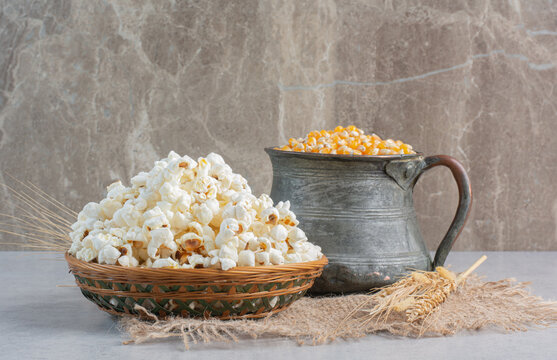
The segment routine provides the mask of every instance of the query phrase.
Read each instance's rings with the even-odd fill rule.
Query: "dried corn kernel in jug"
[[[328,154],[370,155],[416,154],[412,146],[399,140],[394,140],[390,139],[384,140],[375,134],[368,135],[353,125],[346,127],[338,126],[332,131],[323,130],[310,132],[305,138],[290,138],[287,145],[280,147],[274,149],[285,151],[306,152]]]

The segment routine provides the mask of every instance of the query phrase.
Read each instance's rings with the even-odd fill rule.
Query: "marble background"
[[[469,172],[475,197],[473,212],[455,248],[461,250],[557,250],[557,92],[557,5],[549,1],[387,1],[371,0],[267,1],[42,1],[2,0],[0,8],[0,182],[11,183],[9,176],[29,180],[74,209],[103,196],[105,186],[119,178],[126,180],[172,150],[196,157],[214,151],[223,154],[228,162],[248,179],[256,193],[271,191],[271,166],[262,148],[283,143],[291,136],[300,136],[311,130],[351,124],[384,136],[402,139],[427,154],[448,154],[460,159]],[[414,195],[423,233],[430,247],[434,248],[450,223],[457,201],[456,187],[448,169],[434,169],[419,181]],[[4,188],[0,192],[0,212],[16,213],[16,201]]]

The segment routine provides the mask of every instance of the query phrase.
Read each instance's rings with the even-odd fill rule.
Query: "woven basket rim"
[[[324,267],[329,262],[325,256],[318,260],[304,263],[255,267],[242,267],[225,270],[203,268],[199,269],[171,269],[131,268],[113,265],[90,263],[78,259],[66,252],[65,257],[69,267],[84,295],[99,306],[101,310],[113,313],[112,303],[108,304],[107,296],[130,299],[139,303],[139,298],[158,304],[157,300],[164,300],[212,302],[231,302],[243,304],[246,300],[253,307],[252,301],[265,298],[300,295],[313,285],[315,279],[320,276]],[[271,303],[260,302],[258,311],[248,316],[254,318],[278,311]],[[222,313],[206,304],[211,309],[211,316],[236,319],[236,315],[227,314],[230,309]],[[291,300],[281,304],[281,308],[289,307]],[[135,310],[127,309],[126,313],[130,311],[135,314]],[[128,283],[129,287],[121,286]],[[237,317],[244,317],[244,313]],[[269,306],[273,307],[264,311]]]
[[[227,270],[208,268],[182,269],[153,268],[131,267],[126,267],[114,265],[91,263],[80,260],[67,252],[65,252],[65,258],[69,265],[89,271],[102,273],[105,272],[118,272],[122,274],[139,275],[146,275],[161,276],[168,275],[172,276],[181,275],[192,275],[196,277],[203,276],[211,277],[218,276],[219,278],[226,277],[234,278],[240,276],[250,276],[280,274],[295,272],[314,271],[328,264],[328,258],[323,254],[321,259],[309,262],[265,266],[245,267],[237,267]]]

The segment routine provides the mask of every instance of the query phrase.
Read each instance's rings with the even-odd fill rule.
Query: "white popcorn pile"
[[[212,153],[195,161],[189,157],[170,152],[167,158],[156,162],[150,173],[142,172],[131,179],[132,187],[125,187],[119,180],[107,187],[108,196],[99,203],[89,202],[78,215],[78,221],[72,225],[70,253],[82,261],[156,268],[217,268],[226,270],[239,266],[256,266],[313,261],[322,258],[321,248],[308,241],[304,232],[297,227],[298,223],[288,201],[278,203],[275,207],[269,195],[263,194],[258,198],[253,195],[245,179],[240,175],[233,172],[220,155]]]

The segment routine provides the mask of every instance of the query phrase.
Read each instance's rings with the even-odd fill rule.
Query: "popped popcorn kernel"
[[[79,213],[77,222],[72,225],[70,254],[83,261],[131,267],[164,268],[173,269],[214,268],[226,270],[239,266],[263,266],[319,260],[322,256],[320,247],[310,243],[302,230],[297,227],[298,223],[288,201],[275,204],[268,195],[254,196],[246,180],[240,174],[235,174],[220,155],[212,153],[195,161],[189,157],[170,152],[167,158],[157,161],[149,172],[142,172],[132,178],[130,188],[118,181],[107,187],[107,197],[98,203],[91,202]],[[293,147],[320,147],[322,137],[330,137],[329,133],[315,132],[308,145],[303,143],[303,139],[290,139]]]

